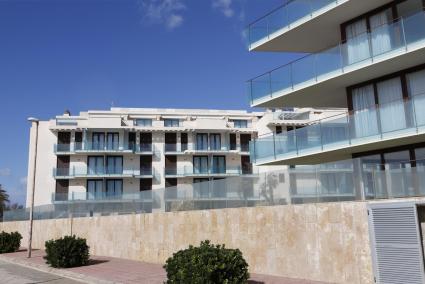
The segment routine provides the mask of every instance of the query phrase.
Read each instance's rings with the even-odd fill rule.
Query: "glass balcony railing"
[[[109,192],[105,190],[106,191],[94,192],[80,192],[58,193],[52,193],[52,201],[58,202],[63,201],[91,201],[95,200],[99,201],[126,200],[142,200],[146,202],[152,202],[152,191],[143,191],[135,193],[110,192]]]
[[[319,14],[325,9],[329,9],[336,6],[340,3],[347,1],[335,0],[289,0],[288,2],[252,23],[247,27],[248,41],[249,48],[253,47],[258,42],[267,40],[271,38],[275,32],[285,29],[288,30],[299,23],[307,21]]]
[[[121,191],[107,192],[106,188],[96,192],[80,192],[58,193],[52,195],[53,204],[36,206],[33,211],[35,220],[46,219],[82,217],[140,213],[165,212],[227,208],[266,206],[351,201],[404,198],[409,197],[425,197],[425,160],[412,161],[399,159],[391,160],[391,163],[382,164],[365,157],[324,164],[300,166],[276,171],[269,171],[251,176],[247,175],[197,183],[191,186],[187,185],[157,189],[134,193],[126,192],[125,185]],[[29,220],[30,208],[17,210],[4,211],[3,221]]]
[[[54,153],[64,153],[87,152],[125,152],[144,153],[154,153],[154,146],[148,143],[144,144],[140,144],[136,145],[132,143],[126,143],[122,144],[116,143],[93,143],[85,142],[87,143],[78,142],[67,144],[54,144]]]
[[[152,143],[142,143],[144,144],[135,145],[133,146],[135,154],[136,153],[152,153],[154,152],[154,148]]]
[[[229,176],[242,175],[243,173],[240,167],[235,167],[229,168],[219,167],[201,168],[197,168],[190,166],[186,166],[181,168],[165,168],[165,175],[168,176],[186,177],[195,176]],[[253,173],[245,171],[244,174],[251,174]]]
[[[397,100],[389,102],[378,107],[373,107],[350,113],[346,113],[314,122],[308,126],[279,134],[272,134],[252,141],[250,146],[251,154],[251,158],[254,163],[259,163],[283,159],[295,158],[299,156],[312,155],[328,150],[355,146],[360,144],[377,142],[388,139],[425,133],[425,93],[414,94],[409,100]]]
[[[58,179],[62,178],[97,177],[146,177],[155,176],[155,172],[153,168],[118,168],[96,167],[92,168],[82,167],[72,167],[68,168],[53,168],[53,176]]]
[[[407,17],[398,19],[397,21],[374,28],[370,32],[362,34],[350,39],[343,43],[318,53],[308,55],[300,59],[271,71],[248,81],[248,93],[251,104],[256,104],[294,91],[313,84],[324,81],[331,78],[371,64],[381,59],[384,60],[391,56],[397,56],[408,52],[412,48],[422,48],[425,44],[425,13],[422,11]]]

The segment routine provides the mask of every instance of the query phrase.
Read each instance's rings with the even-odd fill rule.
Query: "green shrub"
[[[249,278],[248,265],[239,249],[226,249],[224,245],[211,245],[208,240],[201,243],[199,247],[195,247],[191,246],[187,249],[179,251],[167,260],[164,266],[167,273],[167,283],[181,283],[202,284],[219,283],[234,284],[246,283]]]
[[[9,253],[18,251],[22,237],[20,233],[18,232],[7,233],[3,231],[0,234],[0,254],[5,253]]]
[[[45,242],[46,252],[46,256],[43,258],[47,261],[45,262],[55,268],[65,268],[81,266],[87,265],[89,261],[89,248],[87,244],[85,239],[79,238],[74,237],[76,236],[64,236],[66,237],[54,240],[50,240]]]

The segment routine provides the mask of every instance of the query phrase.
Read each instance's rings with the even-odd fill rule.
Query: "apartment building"
[[[300,186],[290,184],[290,190],[303,198],[297,201],[302,203],[310,190],[306,178],[314,185],[315,200],[338,201],[339,197],[368,201],[367,211],[374,278],[371,283],[425,283],[423,237],[423,197],[425,193],[425,68],[425,0],[291,0],[249,25],[249,51],[302,52],[307,54],[299,59],[249,80],[249,98],[253,107],[280,108],[284,107],[347,108],[346,112],[323,118],[309,124],[276,129],[271,133],[259,137],[252,142],[251,159],[255,165],[294,165],[302,177]],[[393,199],[415,197],[402,200]]]
[[[72,200],[97,200],[129,198],[139,199],[141,193],[166,188],[192,189],[194,184],[231,177],[256,174],[256,173],[276,168],[272,166],[259,168],[251,164],[249,142],[259,135],[291,125],[299,124],[306,125],[320,117],[333,115],[335,110],[293,109],[284,111],[280,109],[253,113],[237,110],[156,109],[130,108],[113,108],[107,111],[89,111],[73,116],[68,112],[48,121],[39,121],[37,139],[35,125],[31,129],[28,177],[32,177],[36,140],[37,146],[36,187],[35,204],[41,205]],[[27,193],[33,188],[29,178]],[[29,205],[31,195],[27,194],[27,205]]]
[[[411,167],[425,159],[425,108],[425,27],[424,0],[372,1],[327,0],[315,1],[301,1],[293,0],[249,25],[249,50],[257,51],[306,52],[306,56],[257,77],[249,81],[249,98],[253,107],[304,107],[347,108],[346,112],[320,120],[314,124],[278,131],[255,140],[254,145],[253,161],[256,165],[279,164],[312,164],[356,158],[361,158],[364,164],[403,164]]]

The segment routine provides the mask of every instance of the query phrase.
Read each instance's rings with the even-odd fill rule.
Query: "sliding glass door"
[[[118,150],[119,148],[119,133],[107,133],[107,150]]]
[[[407,74],[407,85],[409,96],[412,99],[414,108],[416,123],[419,127],[425,125],[425,69],[414,73]]]
[[[194,173],[197,174],[208,174],[208,156],[194,156],[193,159]]]
[[[392,12],[390,8],[379,13],[374,15],[369,18],[371,33],[372,52],[374,56],[382,54],[391,50],[391,37],[389,24],[392,22]]]
[[[212,172],[216,174],[225,174],[226,172],[226,161],[225,156],[214,156],[212,162]]]
[[[102,199],[103,197],[103,181],[101,180],[88,180],[87,183],[87,198],[91,200],[96,199]]]
[[[123,174],[123,157],[121,156],[108,156],[107,159],[107,174],[112,175],[118,175]]]
[[[113,198],[121,197],[123,193],[123,180],[107,180],[106,183],[106,196],[110,198],[115,197]]]
[[[404,129],[406,126],[406,121],[404,105],[403,100],[403,96],[400,77],[398,77],[378,83],[377,84],[377,88],[379,104],[379,112],[382,131],[384,133]]]
[[[363,87],[357,88],[352,90],[353,117],[354,126],[353,133],[353,138],[359,138],[366,137],[379,134],[378,124],[377,117],[377,112],[375,108],[374,87],[372,84]]]
[[[88,170],[87,174],[90,175],[100,175],[104,174],[104,160],[102,156],[89,156],[88,159]]]
[[[208,134],[203,133],[200,133],[196,134],[196,150],[208,150]]]
[[[209,135],[210,141],[210,149],[213,150],[221,150],[221,135],[219,134],[211,134]]]

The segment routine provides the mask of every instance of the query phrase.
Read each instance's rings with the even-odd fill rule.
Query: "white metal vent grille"
[[[369,205],[369,223],[374,266],[376,282],[383,284],[398,284],[402,283],[417,284],[424,284],[424,272],[423,255],[417,215],[416,205],[412,203],[394,203],[390,204]]]

